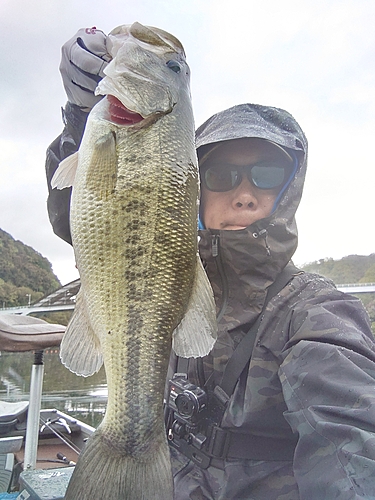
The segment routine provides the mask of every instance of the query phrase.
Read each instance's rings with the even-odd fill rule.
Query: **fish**
[[[190,72],[183,47],[177,38],[163,30],[137,23],[116,27],[108,36],[107,49],[112,58],[96,91],[105,97],[90,112],[82,141],[78,152],[62,161],[52,180],[52,188],[72,187],[70,222],[74,253],[81,281],[74,312],[61,344],[60,355],[63,364],[77,375],[89,376],[98,371],[104,362],[108,388],[108,400],[104,418],[81,452],[66,492],[66,500],[106,499],[168,500],[173,498],[173,481],[163,415],[163,397],[171,348],[178,356],[195,357],[208,355],[216,339],[216,311],[212,290],[198,254],[199,175],[194,142],[194,122],[190,89]]]

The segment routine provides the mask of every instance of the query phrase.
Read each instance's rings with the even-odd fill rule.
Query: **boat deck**
[[[2,485],[3,491],[25,490],[28,494],[38,491],[47,494],[47,489],[56,492],[51,496],[39,496],[36,492],[32,498],[48,498],[59,499],[59,492],[64,491],[78,457],[79,452],[83,448],[88,437],[96,430],[90,426],[54,409],[40,411],[41,430],[39,435],[35,470],[23,470],[25,450],[24,445],[24,438],[26,430],[24,421],[15,426],[7,433],[7,437],[1,437],[0,442],[4,448],[8,446],[8,450],[4,449],[1,453],[4,464],[0,468],[0,480],[3,472]]]
[[[56,439],[43,440],[39,441],[39,444],[37,452],[37,458],[36,469],[46,469],[66,466],[77,461],[78,455],[68,446],[60,441],[56,437]],[[24,460],[24,447],[19,452],[15,453],[15,463],[19,463],[22,464]],[[58,458],[59,455],[67,458],[66,462]]]

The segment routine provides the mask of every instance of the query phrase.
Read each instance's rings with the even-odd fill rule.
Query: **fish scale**
[[[194,126],[189,87],[189,71],[181,44],[169,33],[135,24],[113,30],[108,43],[113,60],[105,70],[106,76],[99,85],[99,92],[116,97],[125,110],[112,118],[110,100],[105,98],[95,106],[89,116],[78,156],[62,163],[56,178],[64,178],[64,171],[76,161],[70,220],[73,245],[81,282],[76,308],[61,345],[60,355],[63,363],[75,373],[87,376],[97,371],[104,361],[108,388],[108,403],[103,421],[87,444],[78,461],[66,494],[66,500],[107,499],[138,499],[172,500],[173,484],[163,418],[163,397],[171,345],[177,354],[185,357],[206,355],[213,346],[216,334],[215,309],[213,294],[197,253],[197,229],[199,182],[194,143]],[[142,118],[121,125],[119,115]],[[171,58],[175,61],[171,67],[182,69],[178,74],[166,64]],[[56,182],[56,187],[65,187],[63,182]]]

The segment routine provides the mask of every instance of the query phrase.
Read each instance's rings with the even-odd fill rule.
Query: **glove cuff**
[[[63,122],[65,126],[65,131],[73,138],[78,150],[84,131],[89,112],[85,111],[80,107],[68,101],[65,106],[65,108],[62,108],[62,116]]]

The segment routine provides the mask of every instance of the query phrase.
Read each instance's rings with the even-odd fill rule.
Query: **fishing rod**
[[[61,421],[63,419],[59,418],[51,421],[50,419],[45,420],[41,417],[40,416],[40,420],[43,424],[41,428],[40,432],[43,432],[44,428],[48,428],[50,430],[65,444],[73,451],[78,455],[80,454],[81,450],[71,441],[67,439],[66,438],[62,433],[57,430],[53,428],[51,424],[56,423],[58,423],[66,428],[67,428],[68,432],[71,432],[69,427],[65,421],[65,423]]]

